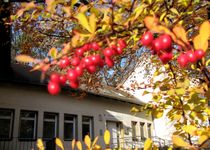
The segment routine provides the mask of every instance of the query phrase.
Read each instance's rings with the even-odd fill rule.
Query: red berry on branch
[[[78,57],[74,57],[73,59],[72,57],[71,64],[71,65],[76,66],[78,66],[80,63],[80,58]]]
[[[61,59],[59,63],[59,67],[61,68],[65,68],[70,65],[70,62],[68,57],[65,57]]]
[[[75,68],[75,72],[76,72],[78,76],[82,76],[84,71],[84,67],[83,69],[82,65],[77,66]]]
[[[77,56],[81,56],[81,58],[84,54],[85,50],[83,48],[79,48],[75,50],[77,51],[75,52]]]
[[[119,46],[118,46],[116,50],[117,54],[120,55],[123,53],[123,48]]]
[[[198,60],[202,59],[205,55],[205,53],[202,49],[198,49],[197,51],[196,49],[194,53],[197,59]]]
[[[188,59],[186,55],[187,54],[180,54],[178,58],[177,57],[177,61],[179,65],[181,68],[184,68],[188,65],[189,61],[188,63]]]
[[[96,51],[100,50],[101,49],[98,43],[94,42],[92,43],[91,44],[91,48]]]
[[[114,66],[114,62],[113,59],[112,59],[109,57],[105,57],[105,63],[106,63],[109,68],[110,66],[110,68]]]
[[[158,39],[153,40],[152,45],[152,49],[156,51],[156,53],[158,53],[163,49],[163,45],[161,39],[157,38]]]
[[[148,31],[149,32],[144,33],[141,38],[140,41],[143,46],[149,46],[152,42],[154,40],[153,33],[152,33]]]
[[[171,36],[167,34],[164,34],[159,37],[161,41],[163,49],[165,50],[170,49],[172,45],[172,41]]]
[[[163,64],[165,64],[169,62],[171,59],[172,61],[173,55],[172,53],[164,53],[159,56],[159,57]]]
[[[121,39],[118,40],[119,47],[120,45],[123,49],[126,48],[127,45],[125,40]]]
[[[87,71],[91,74],[95,73],[96,71],[96,66],[92,65],[91,66],[87,66]]]
[[[186,54],[188,61],[192,63],[195,63],[197,60],[195,53],[191,50],[189,51],[187,51]]]
[[[77,80],[73,81],[70,81],[70,87],[74,89],[77,89],[79,86],[79,81]]]
[[[94,65],[94,64],[90,57],[85,57],[84,59],[83,57],[83,62],[86,68],[88,66]]]
[[[104,61],[102,58],[99,64],[99,67],[102,67],[100,68],[104,67],[105,62]]]
[[[60,91],[60,87],[58,83],[54,82],[49,82],[47,88],[48,88],[48,92],[52,95],[58,95]]]
[[[103,53],[105,57],[112,57],[114,55],[114,51],[110,48],[107,48],[103,50]]]
[[[59,79],[59,83],[62,85],[65,85],[67,80],[66,76],[64,75],[60,75]]]
[[[50,78],[51,83],[52,82],[59,83],[59,81],[60,75],[57,73],[51,73]]]
[[[82,47],[85,53],[86,50],[87,51],[91,49],[91,45],[88,43],[86,44]]]
[[[76,81],[78,77],[78,76],[77,72],[73,69],[70,69],[68,70],[66,75],[68,80],[71,82],[72,81]]]
[[[100,61],[102,60],[100,56],[101,55],[91,55],[90,58],[94,64],[95,65],[99,65]]]

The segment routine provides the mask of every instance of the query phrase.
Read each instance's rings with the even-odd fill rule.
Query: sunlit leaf
[[[98,140],[98,136],[96,137],[95,138],[92,144],[93,148],[95,146]]]
[[[185,42],[186,43],[188,43],[187,35],[185,30],[182,26],[178,25],[176,25],[173,29],[174,34],[178,37],[176,38],[179,38]]]
[[[158,24],[158,18],[157,18],[154,16],[149,16],[145,17],[144,21],[145,25],[148,29],[150,29]]]
[[[76,18],[77,18],[80,24],[91,33],[92,33],[92,31],[87,18],[85,14],[84,13],[80,13],[78,14],[77,14]]]
[[[152,150],[152,140],[149,138],[145,141],[144,146],[144,150]]]
[[[110,141],[110,133],[107,129],[104,133],[104,141],[106,145],[109,145]]]
[[[36,59],[32,58],[33,57],[26,55],[24,55],[20,54],[22,55],[17,55],[15,58],[16,61],[24,63],[35,63],[36,61]]]
[[[183,126],[182,130],[183,128],[183,130],[191,135],[196,135],[197,128],[195,126],[191,125],[187,125]]]
[[[82,145],[80,141],[77,141],[76,143],[78,150],[82,150]]]
[[[91,146],[91,140],[89,136],[87,134],[84,139],[84,141],[87,147],[90,148]]]
[[[71,143],[72,147],[72,150],[74,150],[76,142],[76,140],[74,138]]]
[[[153,117],[157,118],[161,118],[163,115],[163,110],[157,109],[153,110],[152,113]]]
[[[49,56],[55,59],[56,58],[58,53],[57,49],[53,47],[53,48],[50,49],[48,53]]]
[[[186,142],[180,137],[176,135],[173,135],[172,137],[172,141],[175,147],[186,147],[184,148],[190,147],[190,144]]]
[[[61,140],[58,138],[57,137],[55,141],[56,144],[60,149],[64,150],[63,144]]]
[[[172,8],[169,10],[175,14],[179,15],[179,13],[176,8]]]
[[[200,27],[199,33],[201,38],[201,41],[207,41],[210,36],[210,25],[209,21],[206,21],[203,23],[202,24]]]
[[[71,8],[75,7],[73,6],[79,1],[77,0],[71,0]]]
[[[194,48],[197,49],[201,49],[205,51],[208,49],[208,41],[206,40],[207,41],[203,41],[201,35],[197,35],[193,40]]]
[[[37,139],[37,143],[36,144],[38,149],[40,150],[44,150],[44,145],[42,139]]]
[[[94,33],[96,30],[96,18],[95,14],[91,14],[89,18],[89,22],[90,26],[92,32],[90,33]]]
[[[206,141],[209,137],[206,135],[201,135],[198,141],[198,144],[201,144]]]

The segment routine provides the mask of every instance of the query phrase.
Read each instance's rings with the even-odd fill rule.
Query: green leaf
[[[144,150],[152,150],[152,140],[149,138],[145,141],[144,146]]]
[[[92,33],[92,31],[87,18],[85,14],[84,13],[80,13],[75,17],[78,19],[79,23],[80,24],[87,30],[91,33]]]

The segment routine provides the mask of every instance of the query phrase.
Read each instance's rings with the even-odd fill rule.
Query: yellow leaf
[[[50,49],[48,53],[49,56],[53,58],[56,58],[58,53],[57,49],[53,47],[53,48]]]
[[[166,14],[166,12],[162,13],[162,15],[160,17],[160,21],[162,21]]]
[[[184,141],[183,139],[176,135],[173,135],[172,137],[172,141],[175,147],[184,147],[185,148],[190,147],[190,144]]]
[[[90,149],[91,145],[91,140],[89,136],[87,134],[84,139],[84,141],[87,147]]]
[[[209,137],[206,135],[202,135],[199,139],[198,144],[201,144],[206,141]]]
[[[194,135],[195,137],[197,129],[195,126],[191,125],[186,125],[184,126],[183,126],[182,130],[183,128],[183,130],[191,135]]]
[[[200,34],[196,36],[193,40],[194,48],[197,49],[201,49],[205,51],[208,49],[208,40],[203,41],[201,35]]]
[[[144,150],[152,150],[152,140],[149,138],[145,141],[144,146]]]
[[[174,34],[178,37],[176,38],[179,38],[185,42],[186,43],[188,43],[187,35],[185,29],[180,25],[176,25],[173,29]]]
[[[179,15],[179,13],[176,8],[172,8],[169,10],[175,14]]]
[[[71,8],[75,7],[73,6],[79,1],[77,0],[71,0]]]
[[[156,118],[161,118],[163,115],[163,110],[156,109],[152,111],[152,115]]]
[[[154,145],[153,148],[153,150],[159,150],[158,146]]]
[[[79,34],[77,34],[73,36],[71,40],[71,46],[73,47],[77,47],[78,43],[78,42],[80,38]]]
[[[94,140],[92,146],[94,147],[98,140],[98,135]]]
[[[199,33],[201,37],[201,41],[207,41],[210,35],[210,25],[209,21],[206,21],[202,23],[200,27]]]
[[[109,145],[110,141],[110,133],[107,129],[104,133],[104,141],[106,145]]]
[[[82,150],[82,145],[80,141],[77,141],[76,143],[78,150]]]
[[[158,24],[158,18],[157,18],[154,16],[149,16],[145,17],[144,21],[145,25],[148,29],[150,29]]]
[[[78,19],[79,23],[80,24],[87,30],[91,33],[92,33],[92,31],[87,18],[85,14],[84,13],[80,13],[75,17]]]
[[[38,139],[36,144],[38,149],[40,150],[44,150],[44,145],[42,139]]]
[[[17,55],[15,58],[16,61],[24,63],[35,63],[36,61],[37,60],[27,55],[24,55],[20,54],[22,55]]]
[[[60,149],[64,150],[63,144],[61,140],[58,138],[57,137],[55,141],[56,144]]]
[[[74,138],[72,141],[72,145],[71,143],[72,147],[72,150],[74,150],[76,141]]]
[[[210,64],[210,59],[208,59],[205,64],[207,66],[209,66]]]
[[[95,14],[91,14],[89,18],[89,22],[90,26],[92,32],[90,33],[95,33],[96,29],[96,18]]]

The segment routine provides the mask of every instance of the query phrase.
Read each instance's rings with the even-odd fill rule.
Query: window
[[[44,116],[43,131],[43,138],[47,139],[52,138],[53,138],[57,137],[58,131],[58,114],[54,113],[46,113],[45,111]]]
[[[77,117],[76,115],[64,114],[64,140],[72,140],[77,138]]]
[[[145,123],[141,122],[140,123],[140,133],[141,139],[144,139],[145,138],[144,133],[144,127]]]
[[[151,138],[151,124],[149,122],[147,125],[148,135],[148,137]]]
[[[92,140],[93,138],[93,117],[83,116],[82,117],[82,137],[84,140],[85,135],[89,135]]]
[[[137,140],[136,134],[136,130],[137,126],[136,127],[137,123],[138,122],[131,122],[132,130],[132,139],[133,141]]]
[[[19,135],[19,139],[36,139],[37,123],[37,112],[33,111],[31,111],[21,110],[20,115],[20,120]]]
[[[14,110],[8,109],[0,109],[0,140],[3,139],[10,139],[12,135],[13,124],[14,116]]]

